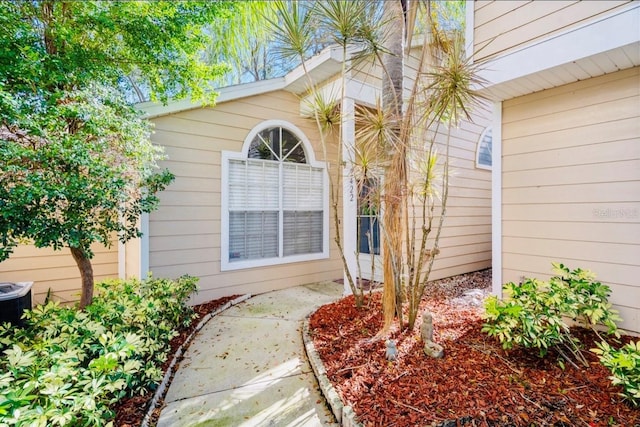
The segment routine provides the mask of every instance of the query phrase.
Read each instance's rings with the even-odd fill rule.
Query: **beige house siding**
[[[51,299],[65,303],[73,303],[79,301],[81,284],[79,270],[68,248],[57,251],[48,248],[38,249],[31,245],[17,247],[10,258],[0,263],[0,282],[12,282],[33,281],[32,294],[32,304],[39,304],[43,303],[48,293],[51,292]],[[92,261],[95,281],[98,282],[110,278],[118,278],[118,250],[116,242],[109,249],[101,245],[93,245],[94,257]]]
[[[476,153],[480,136],[485,129],[492,122],[488,104],[473,110],[473,122],[462,121],[458,129],[453,129],[450,144],[450,162],[451,174],[449,186],[449,199],[440,244],[440,253],[436,259],[430,279],[434,280],[491,267],[491,170],[476,168]],[[362,87],[380,87],[381,83],[382,67],[364,63],[357,66],[351,74],[355,87],[362,81]],[[413,49],[405,61],[406,70],[403,91],[405,98],[410,97],[419,64],[420,49]],[[437,140],[439,154],[443,156],[445,152],[446,134],[442,125]],[[420,208],[416,209],[419,224],[422,219]],[[422,233],[419,229],[415,236],[419,239]],[[376,90],[376,96],[380,96],[380,92]],[[434,230],[430,236],[436,235]]]
[[[490,267],[492,258],[491,247],[491,170],[476,168],[476,150],[481,134],[490,122],[488,113],[484,110],[477,110],[473,122],[462,122],[459,129],[455,130],[452,136],[450,151],[450,167],[451,171],[448,204],[440,244],[441,252],[435,263],[431,278],[436,279]],[[444,154],[444,146],[440,150]]]
[[[436,259],[430,278],[434,280],[490,267],[492,260],[491,255],[491,170],[476,168],[476,151],[480,136],[491,121],[487,110],[481,109],[474,113],[474,122],[463,121],[458,129],[453,129],[450,144],[450,174],[449,193],[446,215],[440,241],[440,253]],[[446,134],[440,133],[436,139],[439,155],[443,156],[445,152]],[[422,219],[420,207],[416,204],[417,223],[420,224]],[[440,207],[436,205],[436,213],[440,213]],[[435,237],[435,226],[430,236]],[[433,223],[438,225],[439,215]],[[417,236],[422,235],[419,230]]]
[[[602,15],[615,13],[617,9],[624,7],[630,1],[613,1],[609,0],[585,1],[501,1],[474,1],[474,24],[473,45],[474,59],[478,61],[504,54],[527,45],[535,44],[539,40],[551,37],[597,19]]]
[[[492,120],[488,105],[483,105],[472,111],[473,121],[462,121],[457,129],[453,129],[450,142],[450,177],[448,206],[440,242],[440,253],[436,259],[430,279],[435,280],[491,267],[492,260],[491,245],[491,170],[476,168],[476,153],[480,136]],[[419,65],[420,49],[413,49],[405,61],[404,97],[408,98],[411,94]],[[382,68],[367,63],[357,66],[352,75],[353,79],[371,85],[381,85]],[[444,126],[440,126],[437,142],[440,156],[445,155],[446,131]],[[418,223],[422,217],[419,209],[417,209]],[[420,229],[416,236],[422,235]],[[433,230],[431,237],[436,234]]]
[[[116,276],[134,277],[146,273],[141,267],[151,271],[155,277],[176,277],[189,274],[200,278],[200,293],[191,301],[196,303],[231,294],[256,293],[319,281],[343,278],[343,267],[334,241],[335,231],[333,213],[329,212],[329,258],[317,260],[226,271],[221,270],[222,208],[222,155],[224,151],[241,152],[245,139],[256,126],[267,120],[279,120],[291,123],[300,129],[313,145],[316,161],[323,161],[323,152],[315,124],[300,114],[302,105],[298,97],[283,89],[221,102],[213,108],[187,106],[188,110],[168,109],[151,116],[156,129],[152,141],[165,148],[167,159],[161,163],[176,175],[176,180],[161,194],[160,208],[142,222],[148,229],[145,238],[122,245],[115,244],[109,249],[97,249],[93,264],[97,280]],[[435,279],[488,267],[491,263],[490,171],[474,167],[479,136],[490,121],[486,111],[480,111],[475,123],[465,123],[454,132],[451,150],[452,174],[448,215],[441,241],[442,251],[431,277]],[[0,264],[0,280],[12,281],[35,280],[34,292],[36,301],[42,301],[50,287],[55,298],[65,301],[78,300],[80,283],[76,267],[68,251],[54,252],[24,247],[18,250],[12,259]],[[351,95],[367,106],[374,105],[379,83],[380,67],[364,67],[352,73]],[[333,90],[339,83],[335,77],[325,81],[327,91]],[[343,238],[356,240],[356,229],[343,231]],[[337,144],[333,141],[329,146],[329,159],[335,159]],[[405,82],[405,94],[409,93],[411,82]],[[415,68],[415,59],[406,66]],[[444,144],[444,136],[440,135],[439,143]],[[337,209],[342,213],[341,200]],[[358,86],[357,80],[367,82]]]
[[[579,267],[593,270],[601,281],[611,286],[613,293],[611,299],[624,317],[623,328],[640,332],[640,187],[640,67],[626,70],[544,91],[503,102],[502,119],[502,174],[503,282],[518,281],[523,277],[549,277],[552,261],[559,261],[573,268]]]
[[[283,90],[260,95],[221,103],[212,108],[201,108],[152,119],[155,124],[154,143],[164,146],[168,157],[162,166],[169,168],[176,176],[175,182],[161,194],[160,210],[150,214],[149,227],[149,268],[156,277],[177,277],[184,274],[200,277],[200,291],[193,301],[196,303],[231,294],[258,293],[318,281],[342,278],[342,266],[333,242],[333,227],[330,222],[331,258],[320,260],[221,272],[221,151],[241,151],[245,139],[251,130],[263,121],[277,119],[291,123],[303,131],[314,147],[316,160],[322,161],[322,152],[314,122],[300,116],[300,101],[293,95]]]

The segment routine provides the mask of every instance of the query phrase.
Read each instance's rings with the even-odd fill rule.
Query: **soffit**
[[[483,65],[479,75],[490,83],[479,91],[495,101],[504,100],[634,67],[640,66],[640,3],[633,2],[628,8],[557,36],[541,41],[516,51],[494,58]]]

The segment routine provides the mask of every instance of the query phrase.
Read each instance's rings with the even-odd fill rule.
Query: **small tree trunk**
[[[386,231],[383,243],[383,312],[384,320],[383,331],[388,331],[396,314],[402,329],[402,289],[400,281],[400,272],[402,256],[402,220],[406,181],[406,149],[400,140],[400,124],[402,119],[403,57],[404,20],[403,5],[401,0],[383,1],[384,16],[388,20],[386,24],[387,37],[384,44],[388,52],[383,55],[383,66],[386,75],[383,76],[382,89],[383,107],[392,111],[394,122],[394,131],[398,139],[392,143],[391,164],[385,171],[384,202],[383,226]]]
[[[87,305],[91,304],[93,297],[94,279],[92,266],[90,260],[81,249],[70,247],[71,253],[80,271],[82,286],[80,305],[80,309],[84,309]]]

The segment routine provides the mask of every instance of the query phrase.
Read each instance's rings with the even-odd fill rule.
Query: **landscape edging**
[[[302,335],[304,345],[307,356],[321,390],[339,425],[346,427],[363,427],[357,420],[354,412],[352,406],[346,406],[331,383],[328,377],[323,363],[315,347],[310,334],[309,319],[308,315],[303,322]]]
[[[165,395],[171,379],[174,373],[174,368],[184,352],[189,346],[193,338],[206,324],[211,318],[232,307],[252,297],[252,294],[245,294],[226,303],[204,316],[198,324],[175,353],[173,358],[164,376],[162,381],[156,390],[150,404],[146,414],[139,427],[149,427],[149,423],[159,402]]]

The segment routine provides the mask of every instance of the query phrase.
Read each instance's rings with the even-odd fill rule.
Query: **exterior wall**
[[[120,254],[121,258],[124,262],[124,266],[121,266],[121,273],[124,278],[141,278],[144,272],[141,271],[142,266],[141,255],[141,239],[132,239],[125,244],[120,246],[118,250],[124,251],[124,254]]]
[[[458,129],[453,129],[450,144],[450,167],[451,171],[447,211],[440,242],[440,253],[436,259],[430,279],[435,280],[491,267],[492,258],[491,243],[491,170],[476,168],[476,152],[480,136],[486,127],[491,124],[491,115],[488,106],[482,106],[473,112],[473,122],[463,120]],[[403,92],[406,99],[411,95],[413,83],[418,73],[420,49],[412,49],[411,54],[405,61],[405,79]],[[381,67],[365,63],[359,66],[352,74],[353,78],[370,86],[381,85]],[[437,140],[439,154],[444,155],[446,142],[446,132],[441,125]],[[419,213],[418,223],[423,218]],[[431,236],[436,235],[433,230]],[[416,236],[420,236],[420,230]]]
[[[51,299],[65,303],[71,303],[79,301],[81,284],[79,270],[70,252],[67,248],[57,251],[48,248],[40,249],[30,245],[17,247],[10,258],[0,263],[0,282],[10,282],[33,281],[32,294],[32,301],[34,305],[43,303],[50,289],[51,291]],[[115,241],[111,248],[106,248],[101,245],[93,245],[94,257],[92,261],[95,281],[98,282],[105,279],[118,277],[118,246]]]
[[[156,130],[152,138],[155,143],[164,146],[168,157],[162,166],[170,169],[176,176],[176,180],[161,195],[160,209],[149,215],[149,268],[156,277],[176,277],[187,274],[199,277],[200,291],[192,302],[197,303],[223,296],[246,293],[259,293],[312,282],[337,279],[342,276],[342,265],[333,242],[333,226],[330,220],[330,259],[221,272],[221,151],[241,151],[245,138],[255,126],[266,120],[276,119],[290,122],[302,130],[314,146],[316,159],[323,161],[322,150],[314,123],[300,116],[300,101],[288,92],[278,91],[222,103],[213,108],[201,108],[152,119]]]
[[[566,1],[562,0],[554,1],[488,1],[482,0],[474,2],[474,24],[473,45],[474,59],[478,61],[505,54],[511,51],[570,30],[587,22],[592,21],[605,14],[610,14],[625,6],[630,1],[611,1],[607,0],[587,1]]]
[[[550,277],[552,261],[562,262],[570,267],[591,269],[598,274],[598,279],[612,287],[611,299],[625,321],[621,327],[640,333],[640,189],[640,67],[630,69],[536,93],[503,102],[502,119],[502,176],[503,282],[518,281],[523,277]]]
[[[430,279],[434,280],[455,275],[491,267],[492,259],[491,243],[492,239],[491,228],[491,170],[476,168],[476,152],[481,134],[491,121],[489,112],[485,109],[477,109],[473,118],[474,122],[463,121],[459,128],[453,130],[450,145],[450,163],[449,194],[445,219],[440,244],[440,253],[436,259]],[[439,153],[445,153],[446,135],[440,134],[437,140],[440,144]]]
[[[462,120],[457,128],[452,129],[450,144],[450,163],[449,192],[446,215],[440,241],[440,253],[436,259],[430,279],[435,280],[491,267],[492,259],[491,244],[492,240],[491,227],[491,170],[476,168],[476,154],[481,134],[491,123],[491,114],[488,105],[478,105],[472,112],[472,121]],[[421,52],[421,48],[414,48],[405,62],[406,78],[404,89],[405,96],[410,97],[414,82],[418,74]],[[445,154],[447,140],[446,127],[441,125],[436,139],[440,156]]]
[[[491,267],[492,260],[491,205],[491,170],[476,167],[476,151],[481,134],[491,122],[487,106],[474,111],[473,122],[467,121],[461,122],[458,128],[452,129],[450,142],[449,169],[449,191],[446,214],[439,243],[440,253],[436,258],[433,269],[429,278],[434,280]],[[441,162],[446,150],[447,130],[442,126],[436,138],[437,150]],[[416,238],[421,239],[422,214],[419,201],[415,201],[414,213],[417,229]],[[441,207],[437,203],[430,240],[435,237]],[[418,154],[421,149],[416,148]]]

